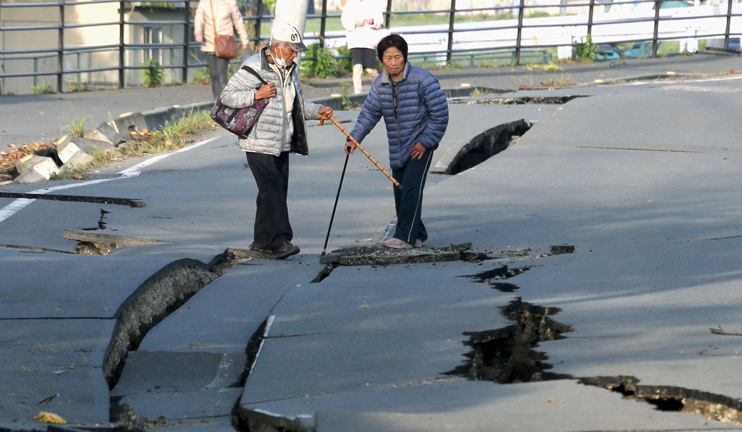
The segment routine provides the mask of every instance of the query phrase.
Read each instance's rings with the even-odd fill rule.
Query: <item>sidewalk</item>
[[[0,151],[7,150],[9,144],[14,143],[18,145],[49,139],[55,140],[65,133],[65,128],[70,121],[79,118],[85,118],[85,124],[90,130],[99,123],[129,112],[140,112],[164,106],[181,105],[211,100],[210,86],[183,85],[153,89],[144,88],[44,95],[10,96],[0,97]],[[597,80],[610,80],[648,78],[673,72],[678,75],[708,75],[724,73],[731,69],[742,70],[742,60],[737,56],[699,54],[692,56],[681,56],[659,59],[645,59],[561,65],[565,71],[544,73],[528,70],[526,66],[490,68],[465,68],[433,71],[444,88],[456,88],[464,84],[487,88],[512,91],[518,90],[520,86],[537,87],[541,82],[550,80],[567,81],[577,85],[592,85]],[[309,79],[303,82],[304,96],[309,100],[330,98],[332,94],[342,94],[341,83],[350,83],[350,77],[334,79]],[[364,81],[364,90],[368,91],[370,81]]]

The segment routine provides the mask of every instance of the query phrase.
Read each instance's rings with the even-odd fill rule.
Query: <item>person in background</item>
[[[378,75],[375,62],[376,54],[375,49],[378,42],[385,34],[381,29],[383,22],[383,15],[382,8],[378,0],[348,0],[341,15],[341,22],[348,33],[346,38],[348,46],[351,50],[354,65],[352,77],[355,95],[362,92],[362,76],[364,69],[374,81]]]
[[[218,97],[228,82],[228,70],[230,59],[216,57],[214,45],[215,38],[214,26],[218,35],[234,35],[233,27],[237,29],[243,50],[248,48],[248,35],[242,17],[235,0],[200,0],[196,12],[194,20],[194,34],[196,42],[202,43],[201,49],[206,55],[214,99]]]
[[[399,249],[422,247],[428,238],[428,234],[421,220],[423,189],[434,151],[438,146],[447,128],[449,118],[447,101],[437,79],[429,72],[419,67],[413,66],[407,61],[408,45],[402,36],[393,34],[379,41],[377,51],[384,68],[382,76],[375,80],[363,105],[357,121],[350,134],[359,144],[383,117],[385,122],[389,147],[389,158],[393,176],[400,184],[402,189],[394,187],[394,193],[397,222],[394,237],[383,242],[383,247]],[[352,153],[357,146],[349,139],[345,146],[346,153]]]
[[[295,61],[299,53],[307,49],[298,30],[289,24],[274,26],[269,46],[247,59],[237,73],[232,77],[221,95],[222,103],[232,108],[242,108],[252,106],[261,99],[269,99],[248,137],[239,139],[239,145],[246,154],[248,165],[255,179],[258,189],[254,227],[254,240],[249,249],[267,258],[282,259],[300,252],[299,248],[291,243],[293,233],[289,220],[287,201],[289,177],[289,152],[308,156],[307,131],[305,120],[329,119],[333,114],[333,109],[304,100]],[[252,72],[258,74],[267,84],[263,84]]]

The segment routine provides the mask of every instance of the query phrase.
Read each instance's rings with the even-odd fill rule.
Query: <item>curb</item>
[[[82,138],[65,135],[55,142],[52,150],[53,154],[64,153],[63,163],[57,163],[55,172],[60,172],[66,168],[77,168],[91,160],[91,154],[100,149],[105,151],[116,148],[127,141],[132,139],[132,133],[155,130],[165,127],[168,122],[179,119],[192,112],[211,109],[213,102],[202,102],[185,105],[176,105],[168,107],[162,107],[144,112],[125,113],[114,119],[99,124]],[[49,180],[50,171],[47,175],[47,170],[41,173],[21,175],[15,178],[12,183],[28,183]],[[28,172],[24,167],[18,166],[36,156],[31,155],[15,166],[17,170]]]

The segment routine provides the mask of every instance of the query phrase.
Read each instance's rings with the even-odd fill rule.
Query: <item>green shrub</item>
[[[342,94],[341,109],[345,111],[352,109],[352,103],[349,97],[350,89],[351,86],[350,83],[344,82],[340,84]]]
[[[197,84],[206,85],[211,83],[210,74],[210,72],[208,68],[204,68],[206,69],[199,70],[193,73],[193,82]]]
[[[352,74],[353,66],[353,61],[351,51],[345,44],[344,46],[337,48],[337,55],[340,57],[348,57],[344,58],[338,59],[339,67],[339,72],[342,74]]]
[[[305,58],[302,59],[300,67],[300,75],[307,78],[312,77],[327,78],[336,76],[338,72],[338,64],[331,50],[325,48],[321,48],[318,44],[314,43],[309,46],[305,54]]]
[[[148,67],[145,69],[139,70],[139,73],[142,79],[144,86],[149,88],[162,86],[164,83],[164,67],[158,62],[152,60],[154,59],[150,59],[146,62],[140,65]]]
[[[32,90],[34,94],[51,94],[56,93],[56,90],[42,78],[41,80],[41,84],[32,86]]]
[[[583,43],[576,45],[573,49],[573,56],[575,60],[582,61],[592,61],[596,59],[598,54],[598,46],[592,42],[591,35],[587,35],[583,42]]]

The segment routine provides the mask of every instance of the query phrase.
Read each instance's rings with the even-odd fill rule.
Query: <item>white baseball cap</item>
[[[289,24],[280,24],[273,29],[271,37],[274,42],[286,42],[297,53],[303,52],[307,50],[307,46],[303,43],[301,34],[295,27]]]

